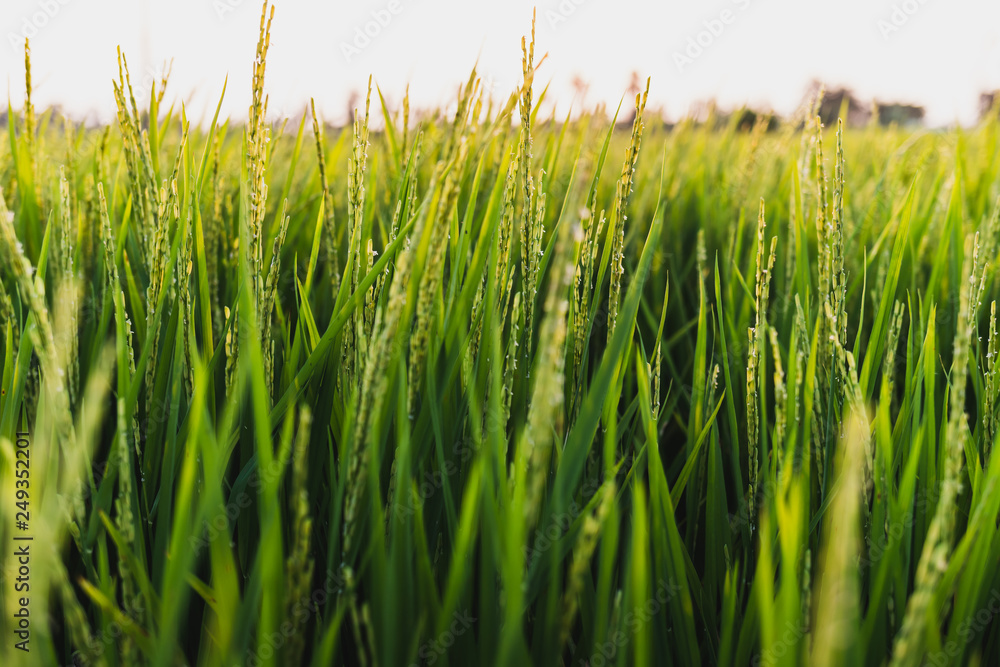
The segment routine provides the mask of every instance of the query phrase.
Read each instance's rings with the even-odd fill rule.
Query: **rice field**
[[[1000,245],[999,115],[966,130],[822,126],[818,99],[781,123],[719,114],[666,126],[641,92],[619,107],[548,118],[533,29],[510,57],[522,57],[523,81],[508,97],[491,95],[474,70],[446,112],[389,104],[373,81],[351,127],[329,126],[313,107],[290,121],[269,118],[265,71],[274,9],[264,2],[251,91],[219,90],[247,100],[247,120],[192,121],[162,80],[137,101],[124,53],[113,89],[118,120],[105,128],[85,128],[31,104],[30,44],[25,47],[25,100],[0,131],[0,657],[2,665],[362,665],[583,665],[1000,665],[1000,460],[990,456],[1000,431],[1000,341],[996,318]]]

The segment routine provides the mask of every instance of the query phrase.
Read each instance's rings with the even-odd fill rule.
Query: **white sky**
[[[861,99],[918,103],[926,106],[931,125],[975,122],[979,92],[1000,86],[1000,4],[994,0],[752,0],[667,1],[617,0],[278,0],[266,81],[273,115],[294,115],[312,95],[326,120],[343,121],[351,91],[363,89],[371,72],[394,108],[409,82],[413,106],[448,104],[478,58],[482,75],[493,80],[498,94],[511,91],[520,76],[520,36],[529,30],[532,6],[538,7],[537,54],[550,54],[537,77],[548,83],[563,115],[574,98],[573,79],[577,74],[591,83],[585,102],[616,104],[628,87],[632,70],[653,78],[649,101],[675,120],[697,103],[715,97],[724,107],[748,103],[790,114],[798,105],[811,78],[852,87]],[[129,59],[134,86],[158,72],[164,59],[175,59],[168,99],[185,99],[194,120],[215,105],[227,73],[230,83],[222,113],[235,117],[245,116],[261,5],[258,0],[0,0],[0,74],[6,81],[15,109],[23,102],[23,58],[21,34],[31,34],[36,106],[60,103],[73,115],[110,121],[113,110],[111,79],[117,75],[115,46],[120,45]],[[348,60],[342,51],[373,18],[379,12],[386,25]],[[705,47],[679,69],[676,59],[707,26],[719,33],[700,35]]]

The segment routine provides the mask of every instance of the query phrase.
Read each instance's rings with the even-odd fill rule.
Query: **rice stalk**
[[[918,562],[913,590],[908,600],[902,624],[893,644],[891,666],[897,667],[918,665],[923,654],[927,613],[948,565],[956,518],[956,507],[961,490],[964,455],[964,444],[968,430],[965,407],[968,362],[977,294],[974,252],[975,242],[972,237],[966,237],[963,275],[969,275],[969,287],[960,291],[959,312],[962,316],[954,341],[953,359],[951,368],[950,397],[946,435],[943,441],[944,476],[941,482],[937,505],[926,534]]]
[[[410,244],[402,251],[397,260],[385,308],[378,311],[373,330],[379,332],[368,349],[368,358],[364,366],[364,374],[355,410],[353,437],[348,453],[347,482],[342,533],[341,562],[345,564],[344,573],[346,577],[349,560],[355,546],[354,542],[365,484],[365,476],[370,455],[370,441],[373,436],[372,419],[381,411],[388,379],[386,371],[401,349],[397,344],[397,331],[406,316],[413,314],[406,304],[413,296],[408,294],[416,247]],[[425,212],[421,212],[412,233],[413,238],[422,238],[428,218]],[[435,191],[440,195],[442,185],[435,185]]]
[[[136,374],[136,370],[134,354],[132,326],[125,304],[125,296],[121,289],[116,259],[115,243],[110,221],[103,183],[98,183],[98,191],[100,211],[102,223],[102,236],[105,252],[105,265],[108,278],[108,285],[115,308],[116,318],[118,313],[123,314],[124,320],[121,324],[125,333],[124,342],[128,360],[128,377],[131,383]],[[139,455],[140,431],[138,419],[138,405],[136,405],[131,416],[131,431],[137,458]]]
[[[55,341],[45,297],[45,286],[43,281],[34,276],[34,269],[25,255],[24,248],[16,236],[11,219],[5,214],[0,216],[0,257],[15,281],[23,303],[27,304],[36,319],[36,326],[30,330],[31,341],[38,356],[43,374],[50,376],[56,370]],[[0,190],[0,213],[5,213],[7,208]],[[45,381],[56,382],[56,377],[44,377]]]
[[[350,232],[348,251],[347,268],[352,293],[356,292],[361,268],[361,251],[365,198],[365,190],[364,183],[367,160],[371,90],[371,77],[369,80],[363,122],[355,109],[353,152],[348,164],[348,221]],[[357,315],[348,320],[344,335],[343,370],[347,386],[354,387],[360,379],[361,363],[365,356],[364,340],[359,334],[363,327],[362,316]]]
[[[636,104],[630,141],[617,185],[609,233],[612,239],[611,260],[611,269],[608,316],[608,342],[613,337],[618,315],[622,279],[624,275],[625,240],[624,234],[628,199],[632,192],[635,170],[642,138],[643,126],[643,115],[648,95],[650,79],[647,79],[645,92],[636,96]]]
[[[332,292],[336,293],[339,288],[340,273],[337,249],[337,236],[334,223],[333,202],[327,175],[323,136],[321,126],[316,112],[315,101],[311,97],[310,104],[312,119],[312,124],[318,163],[323,211],[324,247],[328,269],[330,275]]]
[[[785,375],[781,359],[781,352],[778,341],[778,334],[775,327],[769,326],[768,330],[774,363],[774,381],[775,412],[776,422],[775,426],[773,450],[775,454],[779,471],[785,454],[784,449],[785,431],[787,423],[786,407],[787,403],[787,388],[785,384]]]
[[[755,325],[748,329],[748,356],[746,381],[747,403],[747,418],[749,462],[749,508],[752,525],[756,514],[756,491],[758,483],[759,467],[758,439],[760,425],[759,408],[763,387],[763,381],[759,371],[761,356],[765,350],[765,333],[767,325],[767,307],[771,274],[775,258],[777,238],[772,236],[769,255],[765,266],[764,252],[766,224],[764,202],[762,198],[760,203],[756,236],[757,240],[755,284]]]
[[[535,378],[527,421],[518,454],[527,460],[525,518],[529,526],[536,520],[547,479],[553,441],[561,442],[564,418],[564,345],[568,331],[569,294],[575,267],[572,259],[574,236],[579,237],[579,228],[563,225],[559,230],[551,268],[552,274],[546,295],[544,316],[540,331],[539,349],[535,359]]]
[[[279,225],[273,243],[271,259],[258,312],[258,330],[263,343],[265,376],[268,389],[273,392],[273,369],[274,365],[273,346],[271,339],[271,329],[281,262],[280,255],[287,233],[291,217],[287,214],[289,202],[285,199],[279,221]]]
[[[894,383],[896,368],[896,357],[903,317],[903,308],[901,302],[896,301],[894,307],[887,334],[886,354],[883,363],[883,375],[887,383],[891,388]]]
[[[291,544],[291,550],[286,562],[286,569],[288,573],[288,586],[285,603],[286,618],[295,618],[297,624],[301,624],[296,607],[301,600],[309,597],[314,567],[314,562],[310,552],[310,543],[312,532],[308,488],[309,472],[308,468],[312,415],[308,406],[300,410],[298,431],[293,452],[292,500],[293,520]],[[284,659],[288,665],[301,664],[305,645],[305,633],[300,631],[294,634],[285,648]]]
[[[826,514],[819,587],[810,662],[819,666],[851,664],[858,659],[857,642],[854,634],[859,626],[860,610],[858,603],[860,588],[859,578],[854,558],[860,547],[860,515],[862,476],[861,472],[864,443],[869,439],[867,421],[864,416],[853,414],[848,418],[842,446],[838,451],[839,490],[834,496],[833,505]]]
[[[462,173],[467,154],[466,144],[462,142],[456,155],[447,167],[440,201],[431,224],[430,241],[417,295],[416,314],[416,323],[410,338],[409,353],[409,383],[407,403],[409,414],[415,413],[426,360],[428,344],[432,334],[434,301],[442,282],[448,248],[449,220],[455,214]]]
[[[560,634],[560,646],[565,646],[569,638],[579,607],[580,599],[591,564],[592,557],[597,546],[602,528],[614,500],[615,486],[613,481],[608,481],[603,484],[598,492],[600,499],[594,511],[586,516],[573,550],[572,561],[567,578],[568,583],[562,601],[562,612]]]
[[[520,124],[517,162],[522,193],[522,210],[519,234],[521,253],[521,287],[522,319],[520,348],[519,352],[527,372],[530,373],[531,344],[534,314],[534,301],[537,289],[537,276],[530,267],[537,265],[537,260],[535,239],[542,236],[538,228],[541,223],[532,216],[537,209],[535,186],[532,175],[532,140],[531,131],[532,87],[535,70],[534,56],[535,44],[535,11],[533,11],[530,44],[523,36],[521,42],[523,83],[519,100]]]
[[[990,308],[990,318],[984,382],[983,429],[984,433],[983,442],[984,459],[989,459],[993,442],[996,435],[996,402],[1000,384],[1000,368],[997,363],[997,358],[1000,353],[1000,338],[997,334],[996,301],[992,301]]]
[[[581,379],[584,350],[589,329],[589,316],[590,302],[593,292],[593,276],[599,248],[599,240],[605,223],[604,210],[596,217],[596,202],[581,212],[581,225],[584,231],[584,242],[578,257],[575,288],[574,309],[574,349],[572,383],[574,388],[578,388]]]
[[[15,313],[11,299],[4,286],[2,280],[0,280],[0,331],[6,325],[10,325],[10,336],[15,350],[19,343],[21,335],[19,320]],[[0,215],[4,214],[5,210],[0,210]]]

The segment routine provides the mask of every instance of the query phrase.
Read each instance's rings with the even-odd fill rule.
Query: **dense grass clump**
[[[712,119],[664,128],[646,108],[643,92],[609,119],[600,109],[565,122],[539,117],[534,38],[522,43],[523,84],[506,99],[492,100],[473,71],[449,116],[392,111],[375,87],[350,128],[329,128],[312,109],[290,127],[268,120],[265,71],[272,11],[264,4],[247,124],[189,124],[183,108],[165,106],[165,80],[143,101],[135,101],[125,57],[114,85],[118,122],[102,130],[83,129],[32,108],[29,74],[23,114],[11,113],[0,144],[0,579],[2,664],[215,665],[834,665],[999,664],[1000,460],[994,459],[1000,385],[996,258],[1000,249],[1000,125],[995,115],[970,132],[821,127],[812,108],[771,131],[763,118],[750,131]],[[15,537],[31,536],[29,653],[15,646],[21,597]]]

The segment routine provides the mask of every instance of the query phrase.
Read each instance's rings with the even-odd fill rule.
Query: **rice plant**
[[[764,120],[746,132],[737,115],[665,126],[646,104],[647,93],[564,120],[544,116],[533,27],[520,46],[523,78],[509,95],[495,100],[475,69],[457,91],[453,114],[412,112],[408,96],[395,109],[373,80],[349,127],[328,126],[312,105],[287,126],[268,115],[266,68],[274,6],[263,2],[251,91],[219,90],[222,96],[247,95],[248,120],[190,123],[183,104],[170,105],[167,78],[138,100],[124,53],[112,89],[118,116],[109,128],[85,128],[32,105],[29,44],[22,110],[10,103],[0,149],[0,621],[3,665],[749,665],[1000,664],[1000,461],[992,459],[1000,415],[995,260],[1000,244],[1000,169],[996,114],[968,131],[914,132],[890,126],[824,128],[812,107],[770,129]]]

